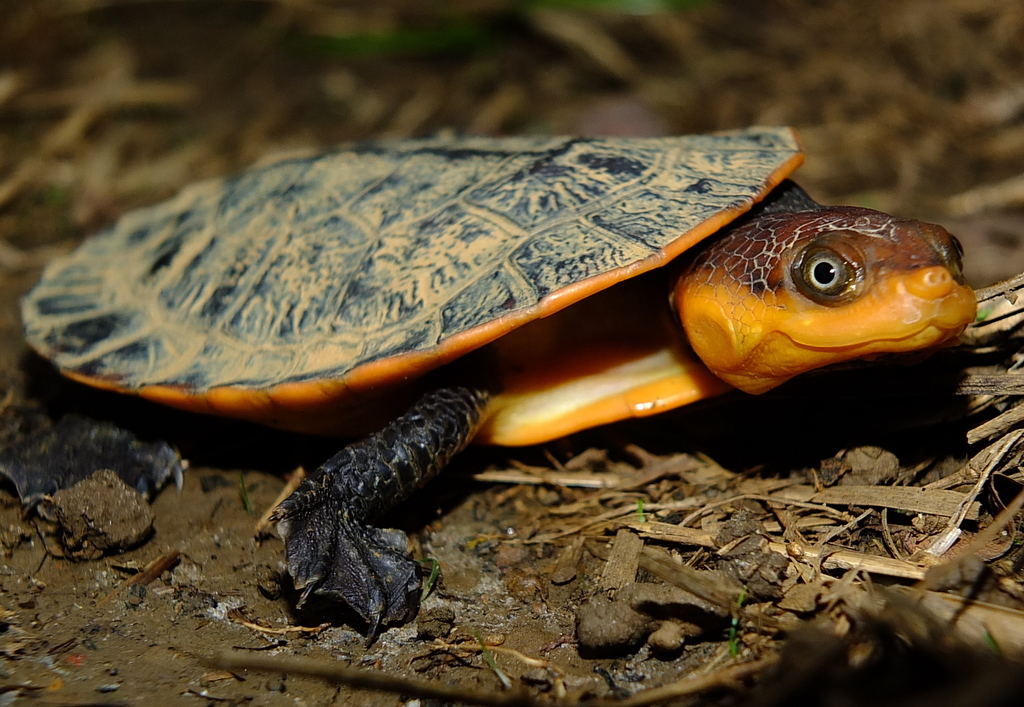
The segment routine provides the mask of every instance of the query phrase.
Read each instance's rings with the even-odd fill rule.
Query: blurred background
[[[978,285],[1024,270],[1024,224],[1017,210],[1024,205],[1024,2],[1013,0],[251,0],[0,0],[0,275],[32,270],[53,253],[133,207],[170,195],[187,182],[240,169],[270,152],[305,150],[348,140],[438,133],[656,135],[709,131],[755,124],[789,124],[799,128],[809,154],[798,180],[821,201],[865,205],[942,222],[966,241],[968,275]]]

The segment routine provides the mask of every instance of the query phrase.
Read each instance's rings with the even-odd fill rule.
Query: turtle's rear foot
[[[13,483],[24,506],[33,508],[46,496],[71,487],[102,469],[112,469],[127,484],[149,500],[170,479],[174,479],[180,491],[184,466],[177,452],[165,442],[146,443],[139,440],[131,433],[110,424],[75,415],[66,415],[53,426],[36,432],[0,451],[0,475],[8,478]]]
[[[285,541],[288,567],[297,588],[302,591],[301,604],[313,593],[344,603],[360,615],[368,624],[368,638],[372,639],[383,624],[407,621],[417,613],[419,597],[419,566],[406,553],[406,536],[400,531],[374,528],[365,524],[401,501],[432,477],[468,444],[481,422],[481,413],[491,394],[484,388],[453,386],[425,394],[410,410],[379,432],[341,450],[312,475],[272,514]]]
[[[419,602],[420,578],[418,565],[407,555],[407,537],[401,530],[376,528],[352,521],[333,495],[325,494],[322,503],[293,512],[283,503],[279,512],[283,517],[277,527],[286,541],[288,567],[296,588],[301,591],[300,608],[313,593],[350,606],[368,623],[368,638],[373,639],[382,625],[407,621],[415,616]]]

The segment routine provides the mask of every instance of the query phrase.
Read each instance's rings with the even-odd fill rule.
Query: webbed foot
[[[308,478],[272,515],[286,544],[287,565],[296,587],[302,592],[300,605],[313,594],[344,602],[367,622],[370,641],[384,624],[408,621],[415,616],[419,604],[420,568],[406,553],[407,537],[400,531],[374,528],[365,524],[407,497],[437,473],[456,454],[466,446],[480,424],[482,412],[490,395],[488,389],[454,386],[427,393],[405,413],[382,430],[341,450]]]
[[[372,641],[385,624],[405,622],[414,617],[419,607],[420,581],[419,565],[407,555],[407,536],[400,530],[375,528],[352,520],[341,499],[326,489],[300,489],[282,504],[273,515],[285,543],[288,569],[301,596],[297,606],[302,606],[311,595],[318,595],[346,604],[367,623],[367,639]]]

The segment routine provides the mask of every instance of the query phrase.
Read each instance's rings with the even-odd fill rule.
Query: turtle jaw
[[[751,357],[746,367],[727,371],[709,366],[713,372],[731,385],[750,394],[760,394],[772,389],[801,373],[837,363],[859,359],[869,359],[882,354],[895,354],[913,352],[929,353],[946,345],[953,344],[967,325],[962,325],[952,330],[930,325],[902,339],[881,339],[854,346],[820,349],[803,346],[778,331],[767,336]]]
[[[976,301],[973,291],[942,265],[896,273],[874,284],[865,296],[840,307],[823,307],[809,303],[786,291],[776,292],[773,303],[761,310],[758,320],[726,320],[724,312],[740,310],[739,306],[723,307],[721,302],[703,298],[692,304],[684,323],[694,349],[712,372],[736,388],[755,394],[768,391],[800,373],[831,364],[883,354],[931,350],[953,342],[976,317]],[[741,301],[750,297],[740,297],[733,291],[730,298]]]

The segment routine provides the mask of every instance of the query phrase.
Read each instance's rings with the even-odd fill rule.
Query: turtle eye
[[[844,296],[852,292],[856,283],[858,272],[854,265],[832,248],[824,247],[812,247],[807,249],[794,265],[794,279],[800,291],[814,301],[826,305],[838,304],[847,298]]]

